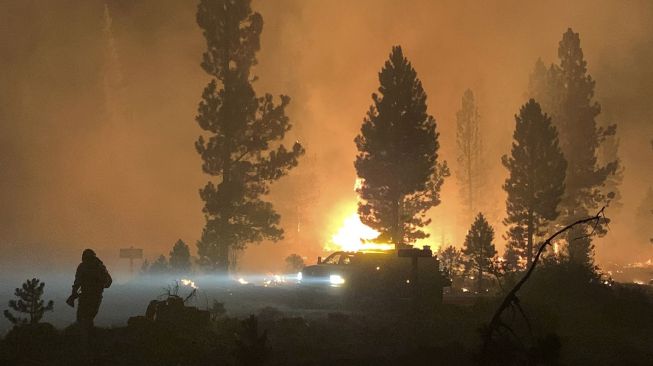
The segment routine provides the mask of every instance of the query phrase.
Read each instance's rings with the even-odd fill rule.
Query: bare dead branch
[[[590,222],[594,222],[593,230],[587,235],[593,235],[597,226],[601,219],[605,217],[604,210],[604,206],[596,215],[578,220],[564,227],[557,231],[541,243],[530,267],[522,278],[511,290],[505,297],[493,316],[488,327],[485,337],[483,351],[487,351],[489,345],[495,332],[503,323],[501,317],[505,310],[513,306],[517,306],[522,316],[526,317],[522,309],[519,305],[519,301],[516,295],[523,285],[529,279],[546,247],[551,245],[552,241],[557,237],[576,226],[585,224]]]

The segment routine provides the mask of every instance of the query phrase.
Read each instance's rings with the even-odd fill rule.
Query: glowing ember
[[[372,243],[371,240],[375,239],[379,236],[379,232],[362,223],[357,213],[353,213],[345,219],[341,228],[332,236],[331,241],[325,246],[325,250],[330,251],[340,250],[344,251],[379,250],[389,250],[394,249],[394,245],[385,243]]]
[[[180,281],[184,286],[188,286],[194,289],[196,289],[198,288],[194,282],[195,281],[193,281],[186,279],[181,279]]]

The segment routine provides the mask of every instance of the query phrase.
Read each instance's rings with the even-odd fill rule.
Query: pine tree
[[[635,223],[638,230],[637,234],[639,239],[647,238],[650,234],[650,228],[653,227],[653,187],[649,186],[645,194],[636,210],[635,215]],[[650,240],[653,242],[653,239]]]
[[[463,253],[469,260],[470,265],[477,273],[477,290],[480,294],[483,290],[483,274],[488,272],[492,265],[494,257],[497,253],[493,242],[494,238],[494,230],[489,224],[483,214],[479,213],[466,236],[463,249]]]
[[[503,236],[506,241],[506,245],[503,256],[504,262],[503,266],[505,271],[510,272],[520,271],[524,269],[523,259],[527,258],[526,251],[527,244],[526,235],[526,229],[522,226],[510,226],[508,232]]]
[[[596,119],[602,109],[594,99],[595,82],[587,71],[587,63],[584,58],[579,35],[569,28],[563,35],[558,47],[559,65],[553,65],[543,74],[541,66],[537,65],[534,73],[531,78],[531,96],[542,101],[544,110],[552,116],[552,120],[558,129],[560,136],[560,145],[568,163],[565,183],[566,189],[560,207],[561,212],[560,219],[564,223],[583,217],[607,203],[610,198],[606,194],[604,187],[609,176],[615,174],[618,168],[618,161],[610,161],[601,166],[597,161],[597,152],[600,145],[606,138],[616,133],[616,125],[601,127],[597,126]],[[568,248],[568,252],[578,254],[583,251],[590,251],[581,255],[571,255],[569,260],[579,260],[583,258],[593,259],[593,246],[590,238],[585,235],[587,229],[579,228],[568,232],[566,245],[578,248]],[[599,224],[597,233],[604,234],[604,228]],[[581,263],[592,268],[593,263]],[[583,240],[573,240],[582,236]]]
[[[513,272],[517,272],[523,270],[524,268],[521,261],[521,256],[519,255],[519,251],[517,247],[510,243],[506,245],[503,257],[503,266],[502,270],[506,273]]]
[[[461,197],[467,209],[468,217],[471,220],[478,207],[480,197],[479,193],[484,179],[482,172],[483,166],[482,134],[480,128],[480,119],[473,92],[468,89],[463,93],[461,108],[456,114],[457,128],[456,140],[458,151],[457,162],[458,162],[456,174],[460,189]]]
[[[598,159],[601,164],[608,164],[611,162],[617,162],[617,167],[613,174],[607,176],[602,192],[604,196],[608,198],[608,206],[612,215],[619,213],[623,205],[620,187],[623,181],[625,168],[619,156],[620,139],[616,135],[606,136],[604,141],[599,146],[599,154]]]
[[[442,248],[438,254],[441,269],[444,273],[448,275],[450,279],[454,280],[453,279],[460,276],[464,273],[464,260],[462,251],[458,249],[452,245],[450,245],[443,249]]]
[[[503,223],[510,226],[520,226],[520,230],[511,229],[508,233],[509,242],[524,255],[527,261],[527,267],[531,265],[534,252],[533,237],[542,235],[548,223],[558,217],[559,213],[557,209],[565,189],[564,183],[565,179],[566,161],[559,146],[556,128],[552,125],[551,120],[547,115],[542,113],[540,105],[532,99],[521,107],[519,115],[515,116],[516,124],[510,156],[504,155],[501,161],[510,173],[502,188],[507,192],[507,216]]]
[[[559,66],[554,64],[547,68],[542,60],[538,58],[536,62],[532,73],[529,80],[529,97],[535,99],[541,106],[542,110],[550,116],[555,116],[559,115],[562,102],[563,95],[560,91],[565,87],[562,83],[561,71]]]
[[[358,151],[355,163],[356,172],[361,179],[361,186],[357,191],[361,199],[358,210],[362,222],[380,232],[379,240],[391,242],[400,247],[429,236],[421,228],[430,224],[425,212],[440,203],[439,193],[445,177],[449,175],[446,163],[438,163],[439,136],[434,118],[427,113],[426,95],[411,63],[404,57],[401,47],[395,46],[379,75],[379,94],[372,94],[373,103],[364,119],[360,133],[355,140]]]
[[[190,251],[188,245],[184,243],[180,238],[174,245],[170,253],[169,265],[171,270],[176,273],[189,273],[191,268],[191,260]]]
[[[159,275],[166,274],[170,272],[170,268],[167,260],[165,256],[164,255],[160,255],[149,267],[149,272],[150,274]]]
[[[198,254],[202,263],[215,270],[229,271],[229,251],[244,249],[248,243],[257,243],[266,239],[275,241],[283,238],[283,230],[279,225],[280,217],[269,202],[261,200],[269,191],[271,182],[279,179],[298,163],[298,158],[305,150],[296,142],[289,150],[281,143],[291,126],[285,112],[291,98],[282,95],[277,105],[270,93],[258,98],[251,84],[257,79],[251,75],[251,68],[257,63],[256,54],[259,50],[263,21],[260,14],[252,11],[249,0],[202,0],[198,6],[197,19],[206,41],[207,49],[203,56],[202,68],[211,78],[202,95],[196,120],[200,127],[206,132],[206,136],[200,136],[195,146],[203,161],[203,171],[217,180],[208,182],[200,191],[206,222],[201,239],[198,243]]]
[[[142,262],[139,272],[140,275],[146,275],[149,273],[150,265],[149,261],[146,259]]]
[[[18,300],[9,300],[9,307],[18,313],[27,314],[28,318],[19,317],[14,315],[8,310],[4,310],[4,315],[12,324],[17,325],[36,324],[41,320],[45,312],[49,311],[53,311],[54,304],[52,300],[48,301],[47,306],[42,298],[44,291],[45,283],[36,278],[32,279],[28,279],[22,284],[22,288],[16,288],[14,293]]]

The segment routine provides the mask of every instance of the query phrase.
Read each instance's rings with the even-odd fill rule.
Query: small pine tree
[[[292,254],[285,258],[286,268],[288,271],[292,273],[301,271],[304,268],[305,264],[303,258],[297,254]]]
[[[448,275],[451,280],[457,277],[462,275],[464,272],[464,259],[462,251],[451,245],[441,250],[440,250],[439,255],[438,254],[441,269],[444,273]]]
[[[479,213],[466,236],[463,249],[463,253],[468,257],[470,266],[477,272],[477,289],[480,294],[483,290],[483,274],[488,272],[491,268],[493,264],[492,260],[497,253],[493,242],[494,238],[494,230],[489,224],[483,214]]]
[[[18,300],[9,300],[9,307],[19,313],[27,314],[28,318],[19,317],[14,315],[8,310],[4,310],[4,315],[12,324],[17,325],[36,324],[41,320],[45,312],[53,310],[54,304],[52,300],[48,301],[46,306],[41,298],[44,292],[45,283],[36,278],[34,278],[23,283],[22,288],[16,288],[14,293]]]
[[[167,260],[165,256],[164,255],[160,255],[155,262],[152,263],[149,267],[149,273],[152,274],[160,275],[161,274],[165,274],[169,273],[170,268]]]
[[[146,258],[142,263],[140,269],[140,273],[141,275],[145,275],[149,273],[150,264],[148,260]]]
[[[189,273],[191,269],[191,258],[190,253],[189,246],[179,239],[174,245],[170,253],[169,266],[172,271],[179,274],[184,273]]]

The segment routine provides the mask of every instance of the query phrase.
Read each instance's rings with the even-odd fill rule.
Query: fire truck
[[[331,254],[323,260],[319,256],[316,264],[305,267],[299,275],[301,288],[315,292],[326,292],[341,296],[349,304],[358,304],[381,303],[386,304],[410,302],[424,306],[441,304],[443,287],[450,285],[450,281],[440,271],[438,258],[434,256],[429,247],[425,245],[424,249],[409,248],[394,250],[371,250],[355,252],[338,251]]]

